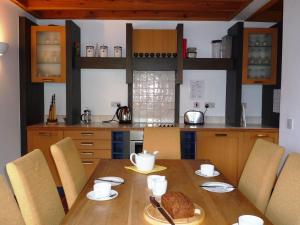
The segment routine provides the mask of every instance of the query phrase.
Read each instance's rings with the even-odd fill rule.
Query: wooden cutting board
[[[164,225],[169,224],[166,219],[162,216],[160,212],[150,204],[146,206],[144,210],[144,217],[148,223],[155,225]],[[179,219],[175,219],[173,220],[175,224],[186,225],[198,225],[202,223],[205,217],[205,213],[202,207],[194,203],[195,207],[195,213],[194,217]]]

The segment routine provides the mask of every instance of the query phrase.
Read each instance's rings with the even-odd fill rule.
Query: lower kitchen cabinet
[[[28,152],[29,152],[35,149],[40,149],[43,153],[48,163],[51,172],[55,182],[57,186],[61,186],[61,183],[58,172],[50,151],[50,146],[55,143],[62,139],[63,139],[63,131],[61,130],[54,130],[42,129],[40,130],[28,130],[27,134]]]
[[[245,165],[253,146],[257,139],[262,139],[278,144],[278,132],[276,131],[272,132],[256,131],[247,131],[242,133],[242,138],[241,145],[239,150],[238,159],[239,164],[238,165],[238,181],[243,171]]]
[[[223,174],[232,184],[237,185],[238,181],[237,178],[238,156],[239,145],[240,139],[240,132],[206,131],[198,131],[197,134],[197,159],[210,160],[212,164],[214,164]]]
[[[195,159],[196,139],[196,132],[192,131],[181,131],[181,159]]]
[[[115,159],[128,159],[130,154],[130,142],[129,138],[130,132],[128,131],[112,131],[112,158]]]

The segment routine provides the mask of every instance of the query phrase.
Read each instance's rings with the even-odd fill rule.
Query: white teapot
[[[143,171],[150,171],[154,168],[155,162],[155,157],[157,153],[158,155],[158,151],[156,151],[153,153],[149,153],[145,150],[141,153],[137,153],[139,154],[133,153],[130,156],[130,160],[132,163],[132,164],[136,166],[138,170]]]

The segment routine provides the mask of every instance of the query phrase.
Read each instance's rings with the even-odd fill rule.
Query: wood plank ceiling
[[[246,20],[250,21],[269,22],[281,22],[283,19],[283,0],[272,0],[269,2],[260,9],[249,18]]]
[[[12,1],[36,17],[42,19],[115,19],[138,20],[214,20],[227,21],[233,18],[250,3],[253,1],[251,0],[10,0]]]

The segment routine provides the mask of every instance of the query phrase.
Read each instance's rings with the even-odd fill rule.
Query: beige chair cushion
[[[27,225],[59,225],[65,215],[64,210],[53,179],[47,163],[41,151],[37,149],[14,161],[7,164],[7,171],[15,194],[21,210],[22,215],[26,224]]]
[[[180,159],[181,157],[180,136],[180,132],[179,128],[175,127],[166,127],[162,128],[145,128],[144,130],[144,134],[143,149],[152,152],[157,150],[159,153],[157,156],[158,159]]]
[[[296,153],[291,153],[288,158],[280,174],[277,182],[266,210],[266,217],[275,225],[300,225],[300,154]]]
[[[247,161],[239,182],[238,189],[263,213],[264,213],[268,202],[270,197],[271,192],[274,185],[279,164],[284,152],[283,148],[273,143],[266,141],[262,139],[258,139],[254,145],[252,150]]]
[[[0,175],[0,224],[3,225],[25,225],[25,224],[18,206],[16,201],[13,195],[8,187],[5,182],[3,177]]]
[[[60,176],[65,193],[69,209],[70,208],[85,185],[87,181],[87,177],[82,163],[80,157],[79,153],[74,143],[71,138],[68,137],[60,141],[50,147],[51,151],[53,157]]]

